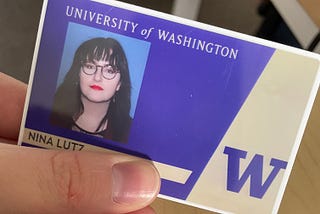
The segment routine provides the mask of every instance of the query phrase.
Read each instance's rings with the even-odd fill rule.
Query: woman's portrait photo
[[[96,37],[84,41],[76,50],[70,67],[56,91],[53,102],[52,111],[50,118],[50,124],[90,135],[104,138],[119,142],[127,142],[132,118],[130,114],[131,106],[131,97],[132,85],[129,71],[128,60],[122,45],[116,39],[109,37]]]

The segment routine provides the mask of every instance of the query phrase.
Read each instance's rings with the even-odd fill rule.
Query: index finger
[[[0,101],[0,138],[10,139],[13,140],[17,140],[23,112],[25,98],[27,87],[27,85],[1,72],[0,73],[0,94],[1,92]]]

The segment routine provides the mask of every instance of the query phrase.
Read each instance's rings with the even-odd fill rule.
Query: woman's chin
[[[84,96],[82,97],[89,101],[93,103],[101,103],[108,102],[110,101],[110,97],[103,96],[97,95],[87,95],[89,96]]]
[[[95,99],[93,98],[88,100],[93,103],[105,103],[109,102],[109,100],[103,99]]]

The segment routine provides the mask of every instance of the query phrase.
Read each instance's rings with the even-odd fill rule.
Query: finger
[[[102,213],[126,213],[141,209],[149,205],[155,198],[159,191],[160,181],[158,173],[151,163],[137,158],[113,153],[112,154],[83,152],[63,152],[59,151],[35,149],[4,144],[0,144],[0,213]]]
[[[13,140],[5,138],[0,137],[0,143],[12,144],[14,144],[12,145],[17,144],[17,141],[15,140]]]
[[[0,136],[4,138],[12,139],[16,140],[17,139],[21,121],[23,110],[27,86],[23,83],[19,81],[0,72],[0,93],[1,91],[0,102],[1,109],[0,112]]]

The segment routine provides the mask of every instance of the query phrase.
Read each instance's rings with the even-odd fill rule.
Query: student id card
[[[115,151],[152,160],[159,171],[162,179],[160,197],[222,213],[250,213],[253,209],[263,213],[276,213],[281,201],[319,84],[319,55],[238,33],[112,0],[45,0],[37,40],[19,142],[23,146],[76,151]]]

